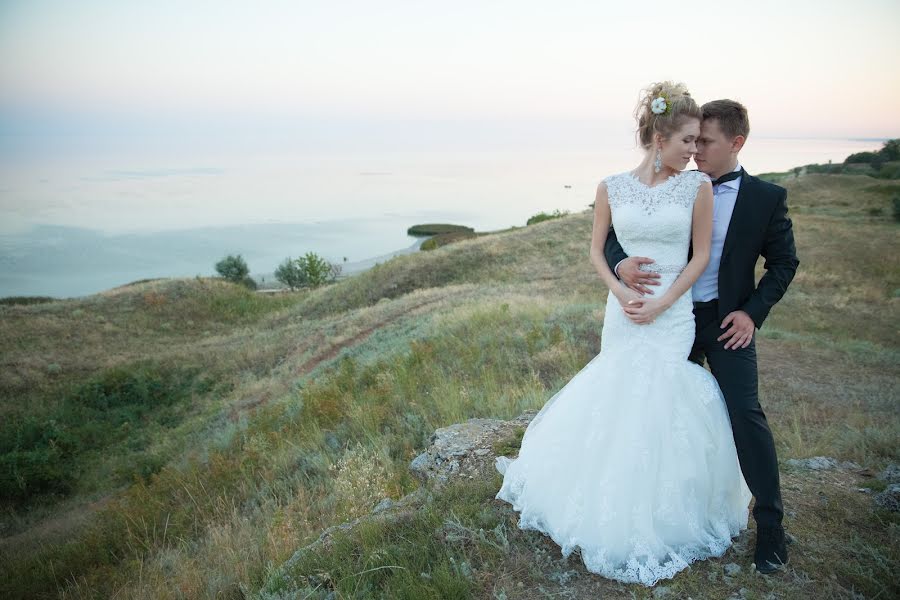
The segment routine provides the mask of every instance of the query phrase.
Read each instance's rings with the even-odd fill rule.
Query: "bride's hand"
[[[629,319],[636,324],[648,324],[652,322],[669,307],[667,304],[660,299],[653,299],[641,298],[640,301],[623,304],[623,309]]]
[[[629,287],[627,285],[620,281],[618,286],[615,287],[612,291],[622,307],[626,306],[632,301],[643,301],[643,296]]]

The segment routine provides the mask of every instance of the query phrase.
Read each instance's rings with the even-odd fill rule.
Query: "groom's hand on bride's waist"
[[[724,333],[717,338],[717,341],[729,340],[725,343],[724,348],[736,350],[740,348],[746,348],[752,341],[755,329],[755,325],[749,314],[739,309],[728,314],[723,321],[720,327],[723,329],[728,328]]]
[[[661,284],[657,281],[660,277],[659,273],[648,271],[643,271],[639,268],[641,264],[652,264],[656,262],[653,259],[645,257],[633,256],[622,260],[615,266],[615,273],[626,286],[635,291],[641,294],[653,294],[653,292],[648,286]]]

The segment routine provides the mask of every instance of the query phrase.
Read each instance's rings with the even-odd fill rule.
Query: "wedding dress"
[[[496,467],[505,477],[496,497],[510,503],[519,514],[519,529],[535,529],[552,537],[567,558],[577,547],[589,571],[617,580],[653,586],[659,579],[670,578],[696,560],[722,555],[747,523],[751,494],[740,470],[726,405],[718,384],[707,370],[687,360],[695,334],[692,298],[689,290],[651,324],[636,325],[625,316],[615,295],[608,293],[599,353],[543,406],[527,427],[517,458],[497,457]],[[687,263],[693,205],[701,181],[710,179],[699,171],[684,171],[651,188],[627,172],[606,178],[611,215],[618,240],[628,255],[652,257],[657,263],[646,268],[662,274],[654,293],[658,297],[669,287]]]

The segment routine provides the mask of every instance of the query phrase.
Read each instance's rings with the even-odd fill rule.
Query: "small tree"
[[[275,272],[275,276],[277,280],[286,285],[293,291],[297,288],[302,287],[307,284],[306,273],[301,267],[297,260],[294,260],[288,257],[279,265]]]
[[[900,139],[891,139],[884,143],[883,147],[880,151],[886,161],[893,161],[900,160]]]
[[[341,265],[331,263],[313,252],[307,252],[306,254],[295,259],[288,258],[284,260],[275,272],[276,278],[293,290],[300,287],[316,287],[337,279],[342,270]]]
[[[308,284],[313,287],[317,287],[333,279],[331,264],[323,258],[312,252],[307,252],[305,255],[297,259],[298,264],[305,274]]]
[[[238,255],[229,255],[218,262],[215,266],[216,271],[225,279],[234,283],[242,283],[249,274],[249,269],[246,263],[240,254]]]
[[[228,281],[245,286],[253,290],[257,289],[257,284],[249,275],[249,270],[248,266],[241,255],[229,255],[216,263],[215,268],[219,275]]]

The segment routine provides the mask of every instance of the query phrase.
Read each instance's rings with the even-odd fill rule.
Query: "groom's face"
[[[697,151],[694,158],[699,170],[715,177],[719,176],[731,170],[735,146],[735,140],[727,137],[721,130],[718,119],[709,118],[702,121],[700,136],[697,141]]]

